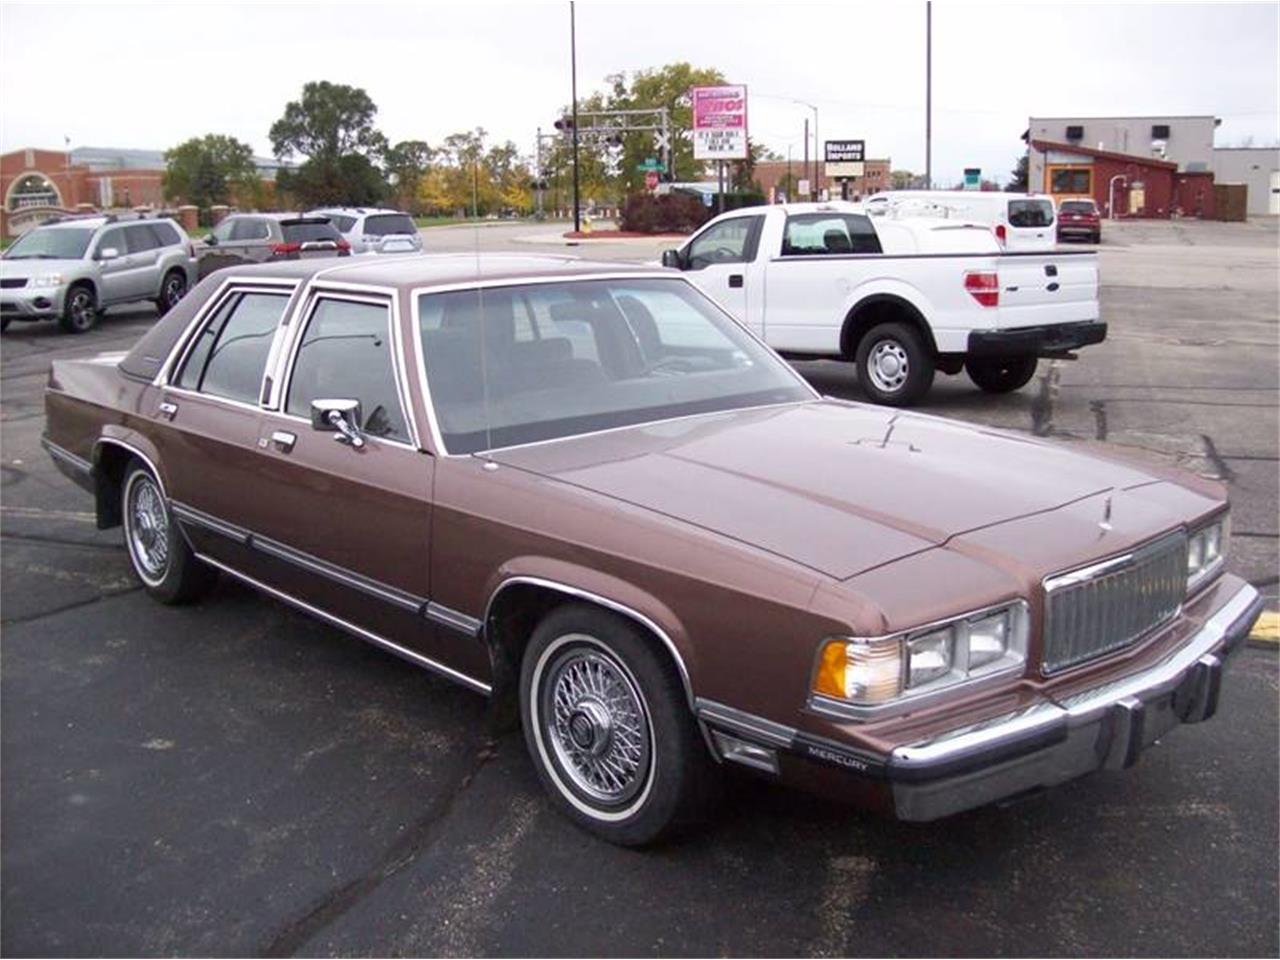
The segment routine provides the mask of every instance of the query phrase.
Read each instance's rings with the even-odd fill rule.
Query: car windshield
[[[432,403],[447,451],[456,455],[689,415],[812,399],[814,395],[795,372],[684,280],[671,278],[641,278],[543,283],[424,294],[419,299],[418,322]]]
[[[320,241],[336,241],[341,238],[335,226],[327,220],[310,220],[306,221],[282,221],[282,230],[285,241],[292,243],[302,243]]]
[[[1079,201],[1065,201],[1060,206],[1060,212],[1078,214],[1091,214],[1096,212],[1093,202]]]
[[[417,229],[413,221],[408,215],[401,214],[369,215],[365,221],[363,228],[364,236],[383,236],[393,234],[417,235]]]
[[[29,230],[13,243],[4,255],[4,259],[79,259],[83,257],[95,233],[93,228],[71,228],[61,227]]]

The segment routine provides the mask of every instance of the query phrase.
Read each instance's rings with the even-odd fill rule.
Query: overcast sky
[[[380,127],[391,140],[424,139],[434,144],[451,132],[477,126],[532,153],[536,126],[550,129],[560,106],[570,101],[568,3],[503,5],[479,3],[237,5],[205,2],[197,5],[5,4],[0,8],[0,151],[29,146],[61,149],[66,136],[73,146],[165,148],[207,132],[232,134],[267,156],[269,127],[306,81],[323,79],[364,87],[378,106]],[[1271,144],[1280,139],[1278,4],[1087,5],[977,5],[941,1],[934,4],[934,171],[940,181],[958,180],[965,165],[1005,178],[1018,157],[1028,116],[1211,115],[1222,118],[1217,145]],[[579,95],[603,86],[605,75],[681,61],[720,69],[731,82],[748,84],[751,136],[783,154],[803,155],[804,100],[817,106],[821,137],[866,139],[869,156],[891,156],[895,168],[924,169],[925,3],[819,4],[604,3],[581,0],[577,6]]]

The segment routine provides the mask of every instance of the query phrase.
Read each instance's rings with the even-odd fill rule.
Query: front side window
[[[1010,226],[1018,228],[1035,228],[1052,226],[1054,222],[1054,208],[1052,202],[1046,199],[1030,199],[1026,200],[1010,200],[1008,204],[1008,221]]]
[[[785,256],[881,253],[881,245],[868,217],[861,215],[827,214],[805,214],[789,217],[786,223],[781,254]]]
[[[95,256],[100,259],[103,252],[108,249],[115,249],[118,255],[122,256],[128,253],[125,236],[123,228],[113,228],[105,231],[99,237],[96,248]]]
[[[265,221],[259,218],[240,218],[235,221],[230,234],[230,240],[234,242],[244,242],[266,240],[269,235],[269,228]]]
[[[713,264],[742,263],[754,259],[756,240],[758,236],[759,225],[763,218],[756,216],[733,217],[712,226],[696,237],[690,244],[687,255],[689,269],[700,269]]]
[[[251,404],[258,403],[266,363],[273,337],[289,300],[289,294],[257,292],[236,292],[227,297],[204,327],[191,348],[176,381],[178,387]]]
[[[211,232],[212,236],[219,242],[226,242],[230,240],[233,231],[240,218],[233,219],[225,219],[215,226]]]
[[[410,438],[396,383],[390,340],[390,312],[387,304],[324,298],[317,301],[298,349],[289,383],[286,413],[310,419],[311,402],[318,399],[350,399],[360,401],[363,420],[362,431],[371,436],[407,442]]]
[[[684,280],[664,278],[570,281],[423,294],[419,302],[419,332],[433,407],[448,453],[466,453],[688,415],[812,399],[813,394],[793,371]]]

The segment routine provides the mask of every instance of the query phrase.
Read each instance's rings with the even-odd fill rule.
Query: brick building
[[[103,148],[79,148],[70,152],[25,148],[0,155],[0,235],[12,237],[56,214],[118,209],[160,208],[165,205],[163,186],[165,163],[162,151]],[[264,158],[254,158],[265,184],[272,186],[280,162]]]
[[[1091,197],[1107,217],[1111,215],[1114,202],[1116,217],[1168,218],[1176,215],[1209,219],[1215,217],[1214,174],[1208,170],[1180,170],[1176,162],[1155,157],[1130,154],[1086,147],[1080,144],[1033,139],[1028,142],[1031,156],[1029,190],[1052,195],[1058,201],[1072,197]]]
[[[755,167],[754,175],[766,197],[771,199],[783,188],[790,166],[790,175],[797,184],[801,180],[812,178],[813,163],[807,169],[802,161],[783,161],[759,161]],[[849,181],[849,199],[862,198],[889,189],[891,161],[886,159],[868,159],[864,166],[864,175]],[[811,185],[814,190],[829,189],[833,197],[839,197],[840,184],[822,174],[822,165],[820,161],[818,181]],[[788,200],[808,199],[790,196]]]

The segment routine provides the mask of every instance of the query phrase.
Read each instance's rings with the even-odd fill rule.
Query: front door
[[[93,257],[100,263],[100,278],[99,303],[104,306],[109,304],[125,302],[141,298],[139,275],[135,259],[130,253],[127,237],[124,226],[113,226],[100,233]]]
[[[749,297],[762,298],[763,291],[748,291],[748,268],[756,253],[763,215],[745,215],[730,218],[711,225],[692,239],[684,251],[685,269],[690,280],[743,324],[753,326],[753,319],[748,308]]]
[[[476,635],[442,628],[431,618],[429,564],[434,458],[420,448],[393,350],[397,312],[390,297],[323,292],[307,305],[275,410],[264,413],[258,444],[261,461],[255,478],[265,510],[256,526],[255,548],[271,557],[273,585],[378,641],[389,642],[477,680],[488,674],[488,658]],[[323,399],[357,400],[360,405],[360,445],[348,441],[335,431],[312,428],[311,402]]]

